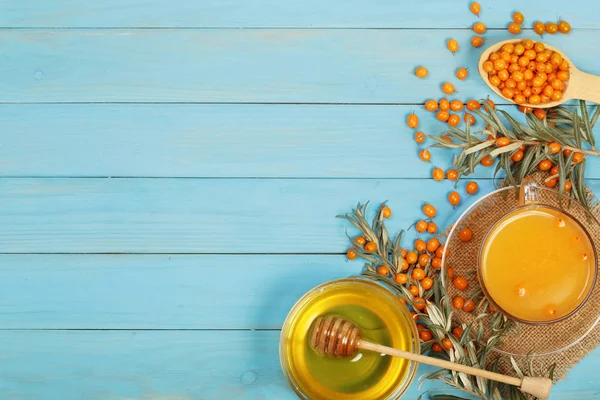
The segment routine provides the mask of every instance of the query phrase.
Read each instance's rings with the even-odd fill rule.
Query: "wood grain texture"
[[[334,216],[350,211],[358,202],[392,200],[390,206],[398,211],[388,225],[391,232],[407,228],[419,218],[423,201],[435,201],[440,217],[435,219],[441,229],[457,217],[461,209],[475,199],[467,196],[462,206],[454,212],[445,197],[454,188],[450,181],[443,183],[419,180],[324,180],[166,179],[0,179],[0,247],[3,253],[92,253],[103,252],[148,253],[339,253],[347,251],[348,243],[344,233],[349,224]],[[492,189],[492,181],[480,181],[481,194]],[[593,180],[592,189],[596,188],[600,183]]]
[[[5,83],[0,96],[0,102],[255,102],[411,103],[422,103],[425,97],[442,97],[440,86],[446,79],[455,82],[454,73],[458,66],[470,67],[473,74],[481,49],[474,49],[468,45],[472,31],[423,30],[144,30],[126,29],[104,30],[4,30],[0,73]],[[594,35],[594,31],[581,29],[569,35],[558,35],[544,39],[561,49],[569,49],[569,56],[583,71],[600,74],[595,55],[600,52],[600,41],[586,39]],[[490,92],[481,79],[471,78],[455,86],[463,98],[484,97]],[[445,48],[448,37],[458,39],[464,48],[454,56]],[[429,79],[419,80],[412,72],[419,65],[426,65],[430,71]],[[491,43],[508,38],[508,32],[490,31],[485,37]]]
[[[90,400],[203,400],[271,399],[292,400],[297,398],[287,386],[279,365],[278,352],[279,331],[193,331],[0,331],[0,340],[4,345],[2,360],[0,364],[0,393],[7,399],[30,400],[47,399],[78,400],[84,398]],[[600,361],[600,351],[595,351],[571,371],[570,377],[576,378],[577,388],[568,380],[554,386],[551,399],[570,400],[591,400],[599,397],[595,367]],[[420,393],[415,382],[405,395],[405,399],[415,399]],[[421,391],[441,385],[435,383],[426,382]],[[417,375],[435,370],[428,367],[421,367]]]
[[[0,141],[0,176],[19,177],[167,177],[256,178],[430,178],[432,165],[418,161],[418,148],[413,139],[415,131],[405,124],[406,117],[415,110],[420,117],[420,130],[435,135],[447,128],[421,107],[408,106],[304,105],[231,105],[85,104],[38,104],[0,105],[0,131],[4,133]],[[450,168],[452,159],[446,150],[432,149],[433,164],[444,169]],[[591,158],[588,177],[600,178],[597,158]],[[491,169],[478,169],[474,177],[490,178],[493,173]],[[483,123],[477,123],[475,129],[483,129]]]
[[[0,328],[6,329],[279,329],[293,304],[306,292],[325,281],[360,273],[363,263],[346,261],[343,255],[319,256],[276,256],[272,255],[240,256],[215,255],[193,256],[159,255],[1,255],[0,260],[0,291],[2,295],[0,310]]]
[[[393,0],[380,0],[369,2],[358,0],[334,0],[325,2],[317,0],[292,0],[284,2],[273,0],[257,0],[250,2],[239,0],[179,0],[175,3],[167,0],[105,0],[94,4],[84,1],[56,0],[51,2],[43,0],[31,0],[24,2],[6,0],[0,3],[0,25],[12,27],[222,27],[237,28],[260,27],[295,27],[376,28],[468,28],[477,18],[468,10],[468,2],[454,2],[443,0],[429,0],[425,3]],[[560,10],[561,17],[570,22],[576,28],[599,28],[599,14],[588,0],[571,0],[567,8],[562,1],[545,1],[542,8],[537,1],[520,2],[518,8],[526,17],[525,27],[531,27],[534,20],[557,20],[556,10]],[[482,9],[481,18],[490,28],[506,28],[514,8],[512,4],[499,0],[480,1]]]

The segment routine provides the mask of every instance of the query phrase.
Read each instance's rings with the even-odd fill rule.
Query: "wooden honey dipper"
[[[539,377],[527,377],[521,378],[513,377],[439,359],[401,350],[362,340],[360,329],[353,323],[343,318],[331,316],[317,318],[313,325],[310,345],[321,354],[333,357],[352,357],[361,349],[402,358],[413,361],[484,378],[520,387],[521,391],[532,395],[540,399],[547,399],[550,394],[552,383],[551,379]]]

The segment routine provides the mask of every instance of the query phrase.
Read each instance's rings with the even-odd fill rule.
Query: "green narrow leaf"
[[[486,148],[495,144],[495,140],[487,140],[475,145],[474,145],[465,149],[464,152],[466,155],[471,154]]]
[[[500,154],[517,150],[518,149],[523,145],[523,141],[516,141],[504,147],[500,147],[492,151],[491,151],[490,155],[491,157],[495,157]]]
[[[547,371],[548,377],[552,380],[554,380],[554,373],[557,365],[558,364],[554,363],[548,367]]]
[[[576,109],[574,110],[573,111],[573,132],[577,148],[581,148],[581,135],[579,127],[579,119],[577,109]]]

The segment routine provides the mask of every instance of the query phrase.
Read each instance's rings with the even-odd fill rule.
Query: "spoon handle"
[[[409,360],[450,370],[465,373],[470,375],[477,376],[487,379],[505,383],[514,386],[520,387],[522,391],[532,394],[541,399],[548,399],[552,382],[546,378],[537,378],[525,377],[522,379],[501,374],[448,361],[422,355],[377,344],[362,340],[357,345],[361,349],[403,358]]]
[[[569,84],[573,86],[569,92],[569,97],[572,98],[585,100],[600,103],[600,77],[577,70],[572,72]]]

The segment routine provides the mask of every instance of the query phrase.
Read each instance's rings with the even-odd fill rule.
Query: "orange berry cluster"
[[[471,299],[466,300],[461,296],[455,296],[452,300],[452,305],[455,309],[460,310],[467,312],[471,312],[475,307],[475,302]],[[464,277],[458,276],[454,277],[449,275],[447,278],[452,279],[452,283],[455,288],[459,290],[463,291],[468,288],[468,281]],[[459,232],[459,239],[463,242],[467,242],[471,240],[473,236],[472,230],[464,226]]]
[[[558,164],[556,165],[549,159],[543,159],[537,166],[540,171],[547,171],[548,175],[544,183],[546,187],[552,188],[556,186],[560,177]],[[571,164],[578,164],[582,162],[585,157],[583,154],[578,152],[574,153],[570,150],[566,149],[562,153],[568,160],[570,156],[570,160]],[[553,155],[559,153],[561,149],[560,144],[553,142],[548,145],[549,154]],[[564,191],[570,192],[572,185],[569,179],[564,182]]]
[[[503,96],[517,104],[523,104],[538,105],[561,100],[569,79],[569,64],[560,53],[547,49],[543,43],[534,41],[529,38],[519,42],[504,44],[499,51],[491,53],[488,60],[483,63],[483,70],[488,73],[488,77],[490,84],[498,88]]]
[[[569,23],[565,21],[561,20],[557,22],[559,23],[549,22],[545,23],[538,21],[533,24],[533,30],[541,36],[546,33],[553,35],[557,33],[567,34],[571,32],[571,27]]]

